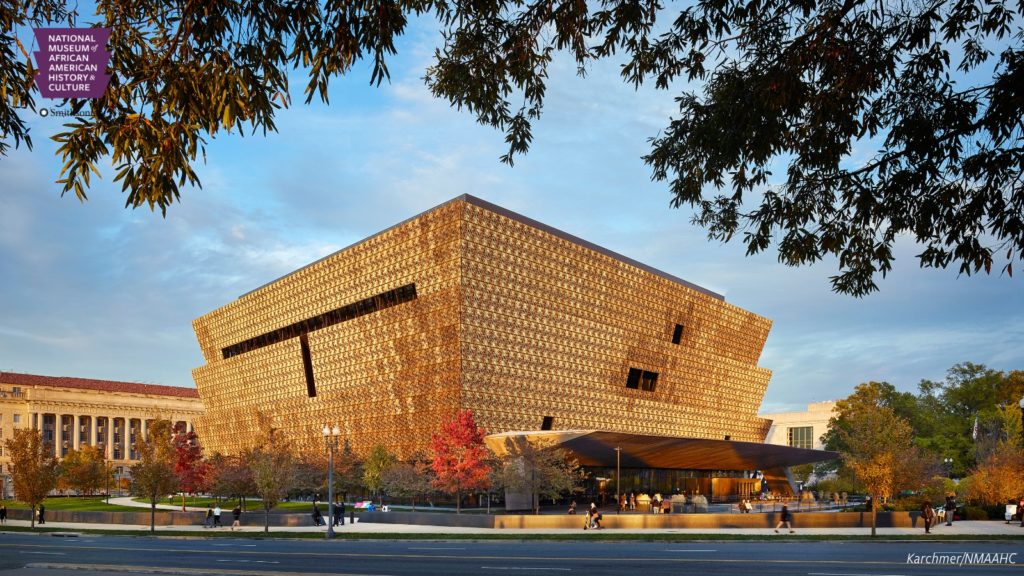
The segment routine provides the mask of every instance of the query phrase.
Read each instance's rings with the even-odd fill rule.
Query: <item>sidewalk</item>
[[[370,534],[509,534],[522,535],[533,534],[584,535],[588,533],[578,529],[500,529],[372,523],[349,523],[346,518],[346,525],[334,528],[340,536],[347,533]],[[942,525],[932,528],[935,537],[940,538],[945,535],[1009,535],[1024,538],[1024,529],[1016,523],[1007,524],[997,521],[960,521],[949,527]],[[769,536],[785,539],[790,534],[783,532],[776,535],[772,529],[668,529],[608,529],[598,532],[605,535],[620,534],[705,534],[711,536],[723,534],[736,535]],[[57,522],[47,522],[44,526],[48,528],[58,528],[70,531],[87,529],[104,530],[149,531],[149,525],[121,525]],[[801,529],[796,525],[795,535],[870,536],[870,528],[817,528]],[[212,532],[223,533],[232,532],[228,526],[211,530],[199,525],[173,526],[158,526],[155,532],[191,532],[198,536]],[[247,513],[242,520],[242,532],[263,532],[261,513]],[[877,528],[878,536],[907,535],[925,535],[921,528]],[[303,526],[299,527],[283,527],[271,527],[271,533],[292,532],[326,532],[326,527]],[[7,520],[7,526],[29,526],[29,521]]]

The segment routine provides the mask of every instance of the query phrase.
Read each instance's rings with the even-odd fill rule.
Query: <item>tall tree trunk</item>
[[[456,492],[457,498],[457,514],[461,514],[461,490],[457,490]]]
[[[36,507],[34,504],[31,509],[30,517],[31,529],[33,529],[34,531],[36,516]]]
[[[157,496],[151,496],[151,532],[155,533],[155,508],[157,500]]]
[[[265,506],[265,533],[269,533],[269,508]]]
[[[182,512],[185,512],[186,510],[186,496],[184,492],[182,494]]]

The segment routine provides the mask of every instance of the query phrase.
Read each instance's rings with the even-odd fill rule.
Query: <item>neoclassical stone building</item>
[[[87,445],[101,447],[110,461],[122,467],[137,460],[136,440],[145,436],[149,423],[156,418],[168,419],[191,430],[193,421],[204,412],[196,389],[138,383],[0,372],[0,443],[13,436],[14,429],[25,427],[42,430],[45,441],[53,447],[56,456],[63,457],[71,450]],[[0,476],[9,474],[9,458],[0,447]]]

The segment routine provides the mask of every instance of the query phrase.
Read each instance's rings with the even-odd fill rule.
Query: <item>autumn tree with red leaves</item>
[[[203,458],[203,450],[194,431],[186,431],[181,425],[175,428],[172,442],[176,458],[175,462],[174,471],[179,483],[179,488],[182,493],[182,511],[186,510],[185,494],[194,494],[205,491],[207,489],[210,466]]]
[[[444,423],[439,432],[432,435],[431,448],[433,459],[431,464],[435,474],[434,487],[456,497],[457,513],[461,513],[461,499],[463,493],[487,489],[490,483],[490,474],[489,453],[484,444],[485,430],[477,426],[472,411],[463,409],[451,420]]]

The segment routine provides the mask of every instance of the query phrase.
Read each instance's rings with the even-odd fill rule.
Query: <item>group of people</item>
[[[313,522],[315,526],[322,526],[326,524],[322,514],[317,503],[315,501],[313,505],[312,516]],[[336,509],[333,521],[333,526],[338,527],[343,521],[344,510],[340,512]]]
[[[204,526],[206,528],[217,528],[222,527],[221,519],[222,511],[219,505],[212,507],[208,506]],[[242,511],[239,505],[236,505],[232,511],[233,521],[231,527],[232,532],[235,528],[241,528],[240,523],[240,519]]]
[[[931,529],[935,524],[937,516],[936,510],[932,506],[931,502],[925,501],[922,506],[921,515],[924,525],[926,534],[929,534]],[[953,521],[957,505],[955,495],[951,494],[946,497],[944,505],[941,507],[947,526],[952,526]]]
[[[603,519],[603,515],[599,512],[595,503],[591,502],[590,506],[586,512],[586,517],[583,525],[584,530],[591,529],[599,529],[603,528],[602,523]],[[577,503],[574,499],[570,504],[568,510],[568,514],[572,515],[576,514]]]

